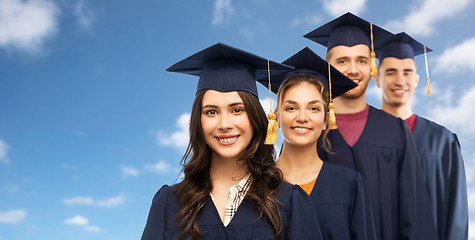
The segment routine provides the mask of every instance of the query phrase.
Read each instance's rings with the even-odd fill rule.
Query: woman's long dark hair
[[[255,200],[261,213],[270,223],[275,233],[275,237],[278,238],[282,229],[282,225],[281,216],[278,208],[279,202],[275,196],[282,182],[282,172],[276,167],[274,159],[275,153],[273,146],[268,145],[264,145],[266,134],[268,121],[264,111],[257,97],[249,93],[238,91],[239,95],[243,101],[249,120],[253,130],[253,136],[250,143],[240,155],[239,158],[242,163],[247,165],[251,174],[250,178],[252,182],[248,191],[245,197]],[[196,220],[199,211],[209,199],[212,188],[209,171],[211,162],[211,149],[207,144],[204,137],[201,124],[202,101],[206,90],[203,90],[197,93],[192,109],[190,121],[190,141],[182,161],[184,177],[183,181],[173,189],[181,205],[181,209],[175,219],[178,228],[182,230],[180,238],[188,234],[193,240],[202,234],[198,228]]]
[[[296,74],[286,79],[281,85],[278,90],[277,95],[278,96],[276,113],[278,117],[281,110],[283,98],[285,94],[290,88],[303,82],[306,82],[315,86],[322,96],[324,103],[324,113],[325,121],[327,118],[327,114],[329,110],[328,108],[329,100],[329,95],[328,90],[326,90],[324,86],[318,79],[311,75],[307,74]],[[321,132],[322,133],[319,138],[317,144],[318,147],[326,151],[326,152],[330,152],[330,146],[331,148],[330,142],[327,136],[330,130],[331,129],[327,128]]]

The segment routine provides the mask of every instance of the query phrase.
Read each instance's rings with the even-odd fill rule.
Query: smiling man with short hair
[[[414,57],[431,50],[404,33],[399,33],[381,43],[382,47],[376,52],[380,60],[378,77],[375,78],[376,84],[382,91],[382,109],[394,116],[404,119],[411,130],[417,147],[422,171],[424,175],[429,195],[432,201],[432,208],[439,239],[468,239],[468,206],[466,180],[464,165],[459,142],[456,135],[446,128],[425,118],[419,116],[413,113],[411,102],[414,91],[418,84],[419,78]]]

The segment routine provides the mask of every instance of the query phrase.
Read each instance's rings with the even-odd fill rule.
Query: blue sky
[[[323,56],[325,49],[301,36],[349,10],[393,32],[405,31],[435,50],[428,55],[432,90],[432,96],[425,95],[425,80],[415,91],[414,112],[443,124],[459,135],[467,171],[471,225],[475,228],[475,180],[472,173],[475,168],[475,112],[475,83],[472,77],[475,72],[475,30],[471,23],[475,22],[474,0],[408,0],[387,2],[371,0],[304,1],[264,0],[169,1],[39,0],[0,0],[0,240],[33,239],[137,239],[141,236],[153,195],[162,185],[175,183],[179,176],[181,158],[186,146],[188,115],[194,96],[197,78],[164,71],[172,64],[217,42],[222,42],[280,62],[306,46]],[[371,83],[367,97],[368,103],[381,107],[381,91]],[[263,106],[268,109],[268,92],[259,86]],[[425,79],[424,61],[420,56],[417,60],[421,79]],[[471,239],[475,239],[475,231],[471,231]]]

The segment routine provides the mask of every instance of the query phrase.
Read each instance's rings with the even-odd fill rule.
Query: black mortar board
[[[424,45],[411,37],[407,34],[403,32],[397,34],[387,38],[377,44],[375,48],[376,56],[380,61],[387,57],[394,57],[399,59],[403,59],[408,58],[414,59],[415,56],[422,54],[426,52],[431,52],[432,50],[426,47],[426,50],[424,50]]]
[[[394,35],[388,31],[369,22],[349,12],[331,21],[304,35],[304,37],[316,42],[328,48],[328,50],[336,46],[342,45],[350,47],[355,45],[362,44],[366,45],[371,48],[372,48],[371,44],[372,36],[373,35],[375,41]]]
[[[206,89],[214,90],[222,92],[239,91],[243,91],[248,92],[258,97],[258,93],[255,79],[266,77],[268,76],[268,67],[271,75],[287,71],[293,68],[273,61],[272,61],[242,50],[237,48],[232,47],[222,43],[218,43],[190,56],[168,68],[167,71],[183,73],[200,76],[197,88],[197,92]]]
[[[272,92],[277,93],[280,86],[286,79],[294,75],[301,74],[307,74],[312,76],[319,80],[325,87],[327,92],[329,88],[329,70],[328,72],[329,63],[323,59],[307,47],[306,47],[283,62],[283,64],[291,66],[296,69],[274,75],[271,77]],[[330,67],[331,87],[332,99],[357,86],[357,84],[333,67],[331,65]],[[268,82],[267,78],[262,78],[257,81],[267,87]]]

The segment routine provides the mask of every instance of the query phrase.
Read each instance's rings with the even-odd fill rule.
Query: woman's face
[[[316,86],[307,82],[301,82],[287,90],[282,96],[281,106],[278,121],[284,137],[284,141],[288,144],[298,145],[299,146],[316,145],[317,141],[321,134],[323,129],[326,125],[325,120],[324,102],[322,96]]]
[[[248,117],[243,101],[237,92],[221,92],[213,90],[207,90],[203,97],[201,117],[201,123],[204,137],[206,142],[212,150],[214,156],[227,159],[232,159],[237,157],[249,144],[253,136],[253,130]]]

